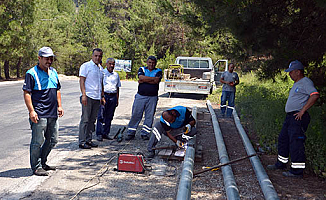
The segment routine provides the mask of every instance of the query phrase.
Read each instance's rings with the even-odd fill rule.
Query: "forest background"
[[[307,150],[309,168],[319,175],[326,173],[326,144],[325,123],[326,63],[326,2],[321,0],[157,0],[0,0],[0,79],[18,78],[23,76],[28,69],[37,63],[37,50],[43,46],[49,46],[54,50],[56,57],[54,65],[58,72],[67,75],[77,75],[80,65],[91,58],[92,49],[101,48],[104,52],[104,62],[109,56],[117,59],[132,60],[132,71],[128,77],[134,77],[139,67],[143,65],[149,55],[157,55],[159,68],[163,69],[174,62],[176,56],[188,56],[211,57],[215,62],[219,59],[227,59],[236,63],[237,69],[246,81],[239,85],[237,99],[245,120],[253,125],[253,130],[267,150],[275,153],[275,145],[284,115],[284,104],[292,82],[283,70],[288,67],[290,61],[297,59],[307,66],[304,73],[313,80],[321,96],[313,111],[317,116],[311,130],[313,137],[308,137]],[[263,127],[270,123],[269,132]],[[123,78],[127,74],[121,73]],[[273,116],[268,119],[264,116]]]

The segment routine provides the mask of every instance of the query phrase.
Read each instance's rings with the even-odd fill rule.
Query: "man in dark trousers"
[[[162,133],[168,137],[179,147],[183,147],[183,142],[188,137],[192,137],[196,134],[196,130],[195,126],[196,122],[191,113],[186,107],[180,106],[176,106],[172,108],[163,112],[159,122],[155,124],[147,147],[148,153],[147,157],[152,159],[155,155],[155,150],[152,150],[161,139]]]
[[[158,98],[159,83],[160,83],[162,76],[162,70],[155,67],[157,63],[157,60],[155,56],[149,56],[147,60],[147,67],[140,67],[138,71],[139,83],[138,87],[138,91],[135,97],[132,109],[132,115],[128,125],[127,135],[125,138],[126,140],[130,140],[134,138],[136,133],[137,128],[143,116],[144,111],[145,113],[145,119],[142,127],[141,134],[141,138],[144,140],[149,140],[150,133],[152,129],[152,125],[157,104]]]
[[[286,117],[278,139],[278,158],[276,164],[267,166],[267,169],[273,170],[278,169],[285,169],[289,159],[289,154],[291,157],[291,166],[289,171],[283,172],[283,175],[287,177],[302,177],[305,166],[305,159],[306,161],[304,143],[306,138],[305,133],[310,122],[310,117],[307,111],[319,99],[319,94],[314,86],[313,82],[308,78],[304,76],[304,67],[300,61],[296,60],[290,63],[289,68],[284,71],[289,73],[290,77],[294,82],[293,86],[290,91],[285,107]]]
[[[64,113],[61,102],[61,94],[60,89],[61,87],[56,70],[51,67],[54,57],[53,50],[49,47],[42,47],[38,53],[38,64],[26,72],[25,81],[23,87],[25,103],[29,112],[29,120],[32,131],[32,135],[30,147],[30,162],[33,174],[40,176],[48,176],[48,170],[55,170],[55,167],[47,165],[47,157],[52,149],[57,144],[58,138],[58,131],[59,127],[57,117],[62,117]]]

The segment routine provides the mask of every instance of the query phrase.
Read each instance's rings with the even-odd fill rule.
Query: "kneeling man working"
[[[190,111],[185,107],[181,106],[177,106],[163,112],[159,122],[154,125],[148,145],[147,149],[149,153],[148,153],[147,157],[152,159],[155,155],[155,150],[152,150],[161,139],[162,134],[163,134],[170,138],[178,147],[183,148],[183,141],[187,140],[189,137],[193,137],[196,133],[196,129],[195,127],[196,122]]]

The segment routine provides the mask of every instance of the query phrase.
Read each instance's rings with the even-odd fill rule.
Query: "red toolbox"
[[[118,155],[118,159],[117,166],[118,171],[133,172],[139,173],[143,173],[145,169],[144,168],[144,164],[143,155],[139,154],[136,155],[132,154],[124,153],[122,153]]]

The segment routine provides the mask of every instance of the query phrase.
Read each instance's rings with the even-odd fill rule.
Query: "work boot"
[[[47,165],[48,164],[44,164],[43,166],[42,164],[42,168],[47,171],[50,170],[56,170],[56,167]]]
[[[265,167],[269,170],[276,170],[281,169],[281,170],[286,168],[284,167],[279,167],[274,164],[272,165],[267,165],[267,167]]]
[[[47,176],[50,174],[42,168],[39,168],[37,169],[33,172],[34,175],[41,176]]]
[[[135,138],[135,135],[127,135],[125,138],[126,141],[129,141]]]
[[[98,144],[96,144],[91,141],[92,142],[87,142],[85,143],[92,147],[98,147]]]
[[[155,156],[155,151],[148,151],[146,155],[145,154],[146,158],[154,158]]]
[[[103,141],[103,139],[102,135],[98,135],[97,138],[98,141]]]
[[[107,135],[103,135],[103,137],[102,135],[103,139],[112,140],[114,139],[112,138]]]
[[[91,149],[91,146],[86,143],[82,144],[79,144],[79,148],[84,149]]]
[[[141,135],[141,138],[144,140],[149,140],[149,136],[147,135]]]
[[[287,172],[283,172],[282,175],[286,177],[297,178],[303,178],[303,175],[301,174],[294,174],[289,171],[285,171]]]

